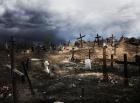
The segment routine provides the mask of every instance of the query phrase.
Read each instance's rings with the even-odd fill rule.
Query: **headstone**
[[[47,61],[44,62],[45,70],[44,71],[49,74],[50,74],[49,66],[49,62]]]
[[[53,103],[63,103],[65,102],[56,101]]]
[[[85,59],[85,69],[87,69],[91,70],[91,59]]]

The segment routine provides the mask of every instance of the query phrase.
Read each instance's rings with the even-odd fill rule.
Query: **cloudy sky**
[[[75,39],[79,34],[80,33],[87,35],[86,37],[91,40],[92,40],[98,32],[100,35],[108,37],[109,36],[113,33],[114,34],[118,37],[123,34],[127,36],[133,36],[137,37],[140,36],[140,0],[0,0],[0,36],[13,35],[17,34],[16,35],[35,38],[41,39],[42,37],[50,35],[57,36],[68,39]]]

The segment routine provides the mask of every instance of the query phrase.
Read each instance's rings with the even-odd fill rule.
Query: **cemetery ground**
[[[24,82],[22,82],[22,78],[17,75],[16,78],[17,95],[17,99],[18,103],[53,103],[56,101],[67,103],[139,103],[140,101],[139,94],[140,96],[140,81],[139,70],[137,66],[128,65],[128,79],[129,83],[127,87],[124,84],[123,64],[117,65],[119,64],[114,63],[114,68],[111,68],[110,64],[111,63],[107,60],[108,80],[103,80],[102,65],[103,65],[102,60],[102,48],[98,47],[91,53],[92,65],[92,70],[85,70],[84,59],[89,56],[88,53],[89,49],[85,48],[75,50],[75,58],[76,58],[74,62],[70,61],[72,47],[70,50],[66,50],[62,52],[41,52],[40,54],[34,53],[25,54],[23,53],[17,53],[15,57],[15,62],[16,68],[22,72],[24,72],[22,68],[21,62],[29,58],[36,58],[41,59],[48,60],[50,64],[49,67],[52,73],[48,74],[44,71],[44,67],[41,61],[33,61],[31,62],[27,71],[35,94],[32,96],[29,85],[26,77]],[[8,92],[4,95],[0,95],[0,103],[11,103],[12,99],[11,90],[11,83],[10,70],[4,66],[11,62],[8,57],[6,52],[2,51],[0,53],[1,60],[0,65],[0,86],[4,85],[8,87],[7,90]],[[113,57],[116,59],[123,60],[123,53],[128,53],[128,61],[133,61],[134,53],[133,48],[130,50],[124,50],[124,45],[121,45],[118,49],[117,56]],[[110,57],[110,54],[107,50],[107,59],[111,58]]]

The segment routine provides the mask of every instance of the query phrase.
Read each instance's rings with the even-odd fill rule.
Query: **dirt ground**
[[[71,52],[57,53],[59,52],[53,53],[48,53],[44,52],[39,55],[31,53],[32,54],[24,54],[26,55],[20,54],[20,53],[16,55],[16,66],[19,70],[23,72],[22,67],[20,63],[23,59],[27,57],[34,58],[38,58],[42,59],[47,60],[51,63],[49,67],[51,71],[51,74],[48,74],[45,72],[41,62],[37,61],[32,62],[30,67],[28,71],[29,76],[31,80],[35,95],[31,95],[31,93],[27,80],[27,78],[24,83],[21,82],[21,78],[17,76],[16,81],[17,79],[17,95],[18,93],[17,99],[18,103],[54,103],[55,101],[67,103],[139,103],[140,101],[139,94],[140,96],[140,77],[138,71],[138,67],[136,66],[129,66],[129,86],[124,86],[123,80],[123,65],[115,65],[115,68],[112,70],[109,65],[111,63],[108,63],[108,69],[109,81],[104,81],[103,79],[102,68],[102,64],[100,60],[101,57],[102,59],[102,53],[100,48],[95,51],[96,55],[92,53],[92,60],[93,58],[92,66],[92,70],[87,70],[83,69],[84,67],[84,61],[81,61],[84,59],[88,57],[88,49],[78,50],[75,51],[75,54],[76,58],[80,60],[80,62],[71,62],[67,61],[71,58]],[[10,63],[9,58],[8,58],[6,53],[1,51],[0,55],[1,59],[0,66],[0,86],[4,85],[9,87],[10,89],[11,87],[11,83],[10,70],[9,70],[4,66],[9,63]],[[4,98],[3,95],[0,95],[0,103],[12,103],[12,99],[11,90],[9,90],[7,95]],[[117,58],[122,59],[124,58],[120,55],[122,54],[124,53],[122,49],[123,48],[118,48],[118,56],[115,57]],[[134,56],[130,55],[128,56],[130,59]],[[128,51],[129,55],[130,54],[132,53]],[[120,54],[120,50],[122,53]],[[110,58],[109,55],[108,58]]]

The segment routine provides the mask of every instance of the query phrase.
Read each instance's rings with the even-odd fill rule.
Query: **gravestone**
[[[91,59],[85,59],[85,69],[87,69],[91,70]]]
[[[45,70],[44,71],[49,74],[50,74],[49,66],[49,62],[47,61],[45,61],[44,64]]]

